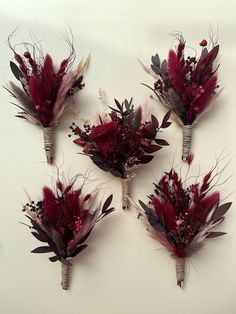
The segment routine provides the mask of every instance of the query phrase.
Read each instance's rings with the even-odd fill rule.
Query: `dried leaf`
[[[169,146],[169,144],[166,140],[162,139],[155,139],[155,141],[158,145],[165,146]]]
[[[139,203],[146,213],[146,211],[151,211],[151,207],[150,209],[145,203],[140,200],[139,199]]]
[[[21,71],[18,67],[14,62],[10,61],[10,67],[13,74],[17,80],[21,80],[19,79],[23,76]]]
[[[59,260],[59,257],[57,256],[51,256],[53,257],[49,257],[49,259],[51,262],[55,262]]]
[[[160,67],[160,58],[158,54],[156,54],[156,55],[151,57],[151,59],[152,63],[158,67]]]
[[[80,240],[78,244],[81,244],[86,241],[86,240],[89,236],[91,232],[93,229],[92,227],[87,234]]]
[[[87,246],[88,245],[81,245],[77,247],[76,247],[72,254],[71,253],[71,257],[74,257],[84,250]]]
[[[133,125],[132,127],[134,132],[138,130],[141,124],[142,118],[142,109],[140,105],[135,112],[134,114],[134,118]]]
[[[31,232],[32,235],[38,240],[42,242],[48,242],[48,240],[47,236],[41,233],[35,232]]]
[[[159,123],[157,119],[154,115],[151,115],[152,124],[154,125],[157,130],[159,127]]]
[[[52,249],[48,246],[40,246],[42,247],[38,247],[32,250],[31,253],[47,253],[52,252]]]
[[[122,107],[120,103],[119,104],[118,100],[114,99],[115,102],[117,107],[120,111],[122,111]]]
[[[216,220],[220,218],[225,215],[225,214],[231,206],[232,204],[232,202],[228,202],[228,203],[223,204],[215,209],[215,210],[212,216],[212,220]]]
[[[166,123],[162,123],[161,128],[168,128],[171,124],[171,122],[164,122]]]
[[[163,116],[162,124],[166,124],[164,123],[168,122],[169,119],[171,114],[171,110],[170,110],[165,114],[164,118]]]
[[[115,210],[113,207],[111,208],[110,208],[104,212],[104,213],[101,218],[102,219],[103,218]]]
[[[54,229],[53,228],[51,232],[52,234],[52,239],[55,244],[59,254],[61,256],[65,255],[65,253],[66,249],[65,244],[60,234]]]
[[[207,236],[205,237],[208,238],[212,238],[222,236],[228,233],[222,232],[209,232]]]
[[[140,158],[140,163],[142,164],[146,164],[150,162],[154,157],[155,156],[149,155],[145,155]]]
[[[104,213],[109,207],[112,201],[113,197],[112,193],[106,200],[104,203],[104,204],[102,208],[102,213]]]
[[[158,75],[162,74],[161,73],[161,71],[160,67],[159,67],[155,65],[151,64],[151,68],[154,73]]]

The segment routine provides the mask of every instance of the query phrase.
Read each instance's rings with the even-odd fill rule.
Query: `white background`
[[[26,199],[25,188],[35,200],[39,197],[42,184],[50,184],[56,169],[45,163],[41,130],[14,117],[16,110],[9,102],[10,96],[2,88],[0,96],[1,174],[0,238],[0,314],[80,313],[85,314],[166,314],[173,313],[232,314],[236,314],[236,223],[235,204],[231,209],[226,220],[219,229],[228,232],[227,236],[206,241],[204,247],[187,262],[186,288],[181,289],[176,286],[174,260],[159,244],[150,238],[145,229],[133,213],[122,213],[120,201],[120,181],[94,167],[87,157],[78,155],[79,148],[67,137],[69,124],[74,119],[70,112],[57,130],[57,151],[56,164],[73,175],[88,169],[92,171],[91,175],[101,187],[101,199],[113,192],[116,212],[100,223],[87,242],[89,246],[74,262],[70,291],[63,291],[60,286],[60,263],[50,263],[47,254],[37,255],[29,252],[40,243],[30,235],[29,230],[18,222],[25,221],[21,208]],[[200,166],[202,174],[210,169],[218,155],[225,149],[224,154],[231,162],[224,174],[225,178],[235,172],[235,157],[236,106],[235,99],[236,39],[235,1],[214,1],[126,0],[118,1],[102,0],[34,1],[0,0],[0,81],[4,83],[13,78],[9,66],[12,55],[6,44],[8,34],[18,25],[16,42],[30,41],[30,33],[34,33],[41,41],[45,51],[49,52],[59,61],[67,55],[68,49],[63,38],[68,25],[72,27],[78,59],[91,52],[91,62],[85,78],[86,88],[75,98],[77,111],[83,116],[94,116],[103,109],[98,100],[98,90],[101,86],[106,92],[108,103],[112,106],[114,97],[120,100],[133,96],[135,104],[139,104],[149,97],[149,91],[139,83],[144,82],[152,84],[152,80],[141,68],[137,61],[137,57],[148,64],[152,54],[159,52],[162,58],[166,57],[168,49],[175,44],[170,34],[175,31],[182,31],[189,46],[196,47],[201,39],[207,37],[211,23],[214,30],[219,29],[220,59],[219,82],[224,88],[213,108],[201,121],[195,129],[193,147],[195,155],[192,171],[196,174]],[[139,170],[132,186],[132,196],[135,201],[139,199],[146,200],[146,195],[152,192],[152,182],[160,178],[161,168],[168,171],[175,152],[175,164],[180,162],[182,134],[180,128],[174,123],[165,133],[165,137],[170,143],[169,147],[162,150],[152,162]],[[228,195],[235,191],[235,176],[225,183],[223,195]],[[165,112],[157,103],[149,101],[151,112],[162,118]],[[235,194],[231,194],[229,200],[235,201]]]

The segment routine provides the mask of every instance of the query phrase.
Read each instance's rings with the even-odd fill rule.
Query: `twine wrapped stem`
[[[44,143],[44,147],[46,154],[47,162],[50,164],[54,163],[53,162],[53,143],[53,128],[51,127],[44,127],[43,129]]]
[[[64,265],[66,264],[61,263],[61,283],[62,289],[67,290],[68,290],[69,286],[69,268],[70,266],[68,265]]]
[[[192,125],[184,125],[183,128],[183,135],[182,152],[182,160],[185,160],[188,155],[189,155],[191,146],[192,138]]]
[[[181,287],[183,287],[183,285],[185,274],[185,259],[183,258],[180,258],[176,259],[176,271],[177,285]]]
[[[121,179],[122,187],[122,208],[125,210],[127,210],[129,206],[129,198],[128,200],[129,194],[129,181],[131,180],[127,179]]]

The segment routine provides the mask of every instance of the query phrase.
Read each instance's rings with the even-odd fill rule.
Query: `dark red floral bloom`
[[[42,246],[35,249],[31,252],[36,253],[54,252],[55,256],[48,258],[53,262],[58,260],[65,264],[69,263],[67,259],[75,256],[88,246],[83,244],[98,221],[99,221],[115,209],[110,207],[112,200],[112,195],[109,196],[102,207],[100,205],[94,210],[92,210],[92,203],[95,197],[94,194],[89,194],[83,195],[82,187],[75,188],[75,181],[69,184],[65,185],[60,181],[57,180],[55,192],[50,188],[45,186],[43,189],[43,198],[36,203],[33,201],[25,205],[23,210],[27,212],[29,218],[32,224],[33,235],[40,241],[48,243],[48,246]]]
[[[80,137],[73,141],[83,147],[83,152],[89,155],[93,162],[104,171],[109,171],[114,175],[122,178],[126,178],[132,173],[132,169],[139,164],[151,162],[153,156],[151,154],[159,150],[164,146],[169,144],[165,140],[156,138],[157,134],[161,128],[166,128],[172,123],[168,121],[170,116],[170,112],[167,113],[160,125],[157,119],[152,114],[151,121],[142,122],[142,111],[140,107],[135,111],[131,100],[130,102],[126,100],[121,104],[116,100],[115,100],[117,108],[111,108],[110,117],[112,121],[105,122],[100,119],[101,124],[94,126],[85,125],[83,130],[74,124],[71,127],[73,133]]]
[[[111,122],[96,126],[95,127],[91,129],[91,135],[90,133],[91,138],[94,142],[99,150],[101,154],[104,158],[109,158],[109,155],[112,154],[113,150],[115,145],[116,147],[119,140],[119,126],[118,122],[111,121]]]

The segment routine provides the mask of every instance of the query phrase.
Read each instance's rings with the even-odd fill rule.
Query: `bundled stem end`
[[[69,267],[71,266],[67,265],[66,265],[62,263],[61,266],[61,283],[62,289],[67,290],[68,290],[69,286]]]
[[[129,179],[121,179],[122,187],[122,207],[124,210],[128,210],[129,206],[129,198],[128,200],[129,194]]]
[[[183,287],[185,274],[185,259],[181,258],[177,258],[179,259],[176,259],[176,272],[177,284],[179,287]]]
[[[182,160],[186,160],[186,157],[189,155],[192,141],[192,125],[184,125],[183,128],[183,135],[182,152]]]
[[[44,127],[43,129],[44,143],[44,147],[46,154],[47,163],[50,164],[54,163],[53,162],[54,149],[53,140],[53,127]]]

